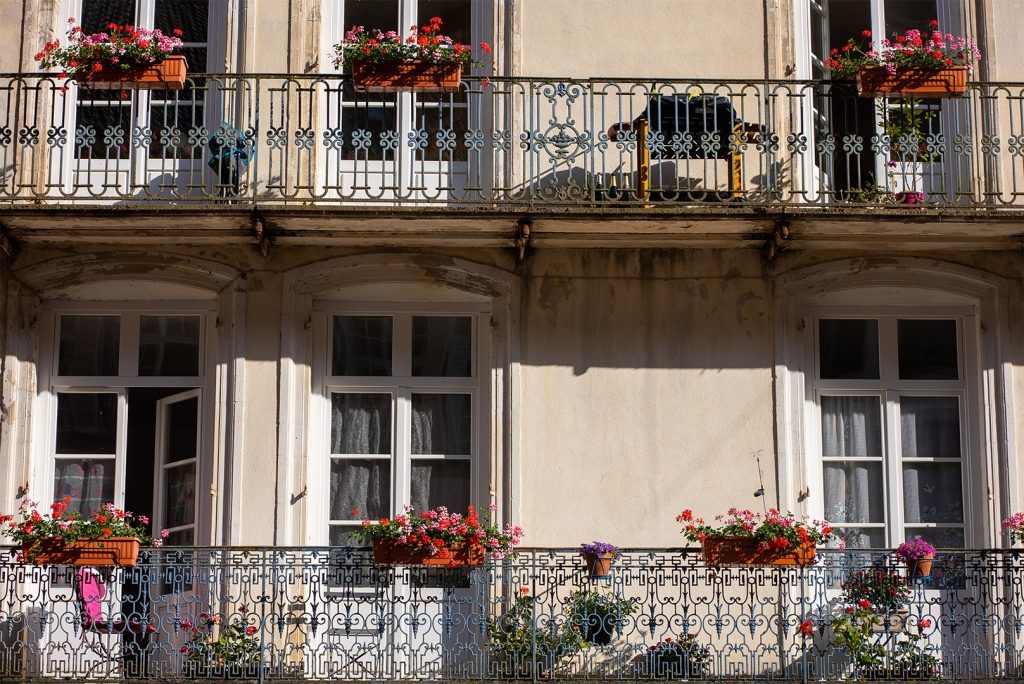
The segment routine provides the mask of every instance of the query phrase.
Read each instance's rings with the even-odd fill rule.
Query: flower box
[[[389,93],[405,91],[436,93],[450,93],[459,91],[461,83],[462,64],[458,62],[440,63],[432,63],[419,60],[409,60],[398,62],[352,62],[351,69],[354,91],[359,92]]]
[[[816,545],[812,543],[789,549],[760,548],[761,541],[753,537],[725,536],[707,536],[702,543],[703,560],[710,565],[812,565],[816,557]]]
[[[968,68],[964,66],[955,66],[938,70],[920,69],[899,69],[895,75],[889,73],[885,67],[875,66],[860,68],[856,73],[856,79],[858,94],[863,97],[876,97],[880,96],[901,97],[943,98],[964,95],[966,90]]]
[[[383,540],[373,540],[373,555],[374,563],[382,565],[415,565],[438,566],[480,566],[484,563],[486,555],[484,547],[478,543],[472,542],[450,550],[439,555],[431,556],[425,551]]]
[[[96,89],[129,90],[181,90],[184,86],[187,73],[187,64],[184,56],[174,55],[149,66],[123,70],[114,65],[102,65],[101,69],[76,76],[75,80],[81,88]]]
[[[140,540],[133,537],[113,537],[100,540],[78,540],[67,543],[58,538],[41,540],[32,544],[23,545],[22,554],[26,562],[38,565],[107,566],[132,567],[136,565],[140,547]]]

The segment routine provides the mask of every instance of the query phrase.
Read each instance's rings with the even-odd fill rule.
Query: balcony
[[[777,210],[853,210],[870,207],[915,213],[938,210],[960,213],[1020,211],[1024,194],[1024,84],[971,83],[966,97],[941,100],[876,100],[857,97],[851,85],[825,82],[640,80],[467,79],[462,92],[454,95],[356,94],[345,79],[305,75],[193,75],[184,91],[137,93],[85,90],[52,76],[21,74],[0,77],[0,202],[10,205],[202,205],[228,208],[289,205],[337,205],[500,210],[601,210],[734,212]]]
[[[649,680],[686,678],[716,680],[839,680],[855,673],[848,652],[836,642],[837,621],[846,615],[842,584],[857,569],[889,569],[902,577],[906,571],[884,552],[827,551],[811,567],[708,567],[696,549],[639,549],[624,551],[607,579],[590,579],[574,550],[529,550],[473,570],[376,566],[366,551],[341,548],[174,548],[145,552],[137,568],[102,570],[22,565],[7,548],[0,569],[0,674],[1,680],[156,680],[230,678],[309,680],[432,681],[523,679]],[[931,673],[898,669],[901,650],[912,637],[939,679],[1019,680],[1024,621],[1023,559],[1018,551],[956,551],[940,552],[930,579],[909,579],[905,610],[880,613],[879,623],[868,632],[881,664],[858,671],[862,677],[919,678]],[[613,593],[633,607],[601,622],[596,613],[571,609],[580,589]],[[670,648],[659,657],[649,647],[682,636],[689,644],[685,657]]]

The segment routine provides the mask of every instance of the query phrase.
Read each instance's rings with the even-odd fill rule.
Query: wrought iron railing
[[[1024,560],[1018,551],[952,551],[940,553],[930,578],[908,579],[909,594],[901,605],[876,603],[877,625],[868,627],[865,645],[855,648],[840,644],[841,620],[847,614],[843,586],[858,569],[906,574],[903,567],[881,552],[823,552],[814,566],[707,566],[696,549],[625,550],[606,579],[590,579],[575,550],[526,550],[506,560],[471,569],[375,566],[367,551],[337,548],[178,548],[145,552],[135,568],[104,569],[25,565],[16,561],[14,550],[5,550],[0,569],[0,680],[128,678],[134,680],[222,678],[337,680],[658,679],[834,680],[851,677],[877,678],[1020,679],[1024,619]],[[598,610],[595,596],[613,597],[611,610]]]
[[[197,203],[227,207],[284,204],[332,204],[505,209],[544,208],[738,211],[744,208],[849,208],[880,206],[910,211],[1020,208],[1024,194],[1024,84],[971,82],[966,96],[936,100],[858,98],[851,84],[789,81],[483,79],[466,79],[458,94],[359,94],[345,78],[309,75],[194,75],[183,91],[87,91],[52,75],[0,75],[0,204],[98,204]]]

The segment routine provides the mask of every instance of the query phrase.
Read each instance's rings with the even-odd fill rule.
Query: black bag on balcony
[[[704,159],[724,159],[728,156],[730,137],[738,124],[742,124],[729,97],[710,95],[651,96],[647,109],[647,119],[653,139],[660,136],[656,143],[649,145],[651,159],[676,159],[681,158]]]

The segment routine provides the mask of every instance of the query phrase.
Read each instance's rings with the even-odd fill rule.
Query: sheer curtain
[[[100,508],[103,503],[113,501],[113,477],[115,464],[114,460],[93,460],[85,459],[79,460],[57,459],[55,463],[55,499],[60,499],[66,496],[72,498],[67,512],[79,512],[84,516],[89,516]]]
[[[832,460],[824,462],[825,517],[835,523],[881,522],[882,498],[880,405],[878,397],[840,397],[828,396],[821,399],[822,427],[822,455],[827,459],[873,458],[869,461]]]
[[[331,419],[331,454],[358,455],[356,454],[391,455],[391,394],[334,394],[332,398]],[[330,478],[330,515],[332,519],[342,520],[365,516],[377,517],[390,514],[390,459],[334,458],[331,463]],[[352,514],[353,509],[358,509],[359,515]]]
[[[957,397],[917,397],[903,396],[900,403],[902,455],[904,459],[925,458],[960,458],[959,404]],[[963,523],[962,473],[958,462],[912,462],[903,463],[903,492],[905,521],[909,523]]]

